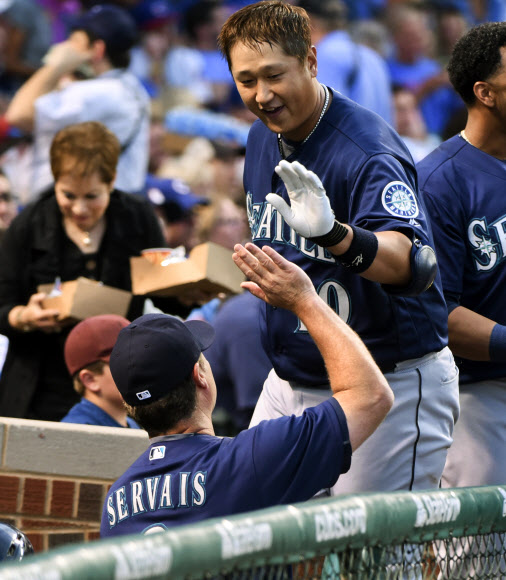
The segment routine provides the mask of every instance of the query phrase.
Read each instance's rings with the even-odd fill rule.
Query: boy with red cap
[[[66,340],[64,350],[65,363],[73,379],[74,388],[81,397],[81,401],[72,407],[61,422],[117,427],[139,428],[136,422],[128,416],[121,396],[114,382],[109,367],[109,358],[120,331],[130,323],[127,319],[117,315],[108,314],[90,317],[82,321],[73,328]]]

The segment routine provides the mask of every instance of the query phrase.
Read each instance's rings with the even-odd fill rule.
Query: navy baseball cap
[[[173,178],[162,178],[149,174],[146,178],[144,190],[146,196],[153,205],[164,208],[168,222],[177,221],[191,212],[194,207],[198,205],[208,205],[211,201],[206,197],[197,195],[191,189],[187,183],[179,179]]]
[[[170,315],[154,313],[141,316],[120,331],[109,361],[110,369],[115,383],[124,400],[131,406],[136,406],[149,404],[162,398],[189,377],[195,364],[201,355],[213,342],[215,333],[213,327],[205,321],[197,320],[183,321]]]
[[[92,7],[90,10],[79,16],[72,23],[71,28],[73,31],[80,30],[87,32],[95,39],[99,39],[104,41],[108,51],[113,52],[125,52],[129,50],[137,43],[139,36],[137,26],[135,21],[129,12],[118,6],[107,4],[100,4]]]

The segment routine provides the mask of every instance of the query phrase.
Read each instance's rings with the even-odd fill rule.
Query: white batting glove
[[[284,182],[290,199],[289,206],[282,197],[274,193],[269,193],[265,199],[276,208],[290,227],[303,237],[308,238],[323,236],[327,234],[333,229],[335,220],[334,214],[330,205],[330,201],[322,184],[317,175],[307,169],[297,161],[291,163],[283,159],[275,168],[276,172]]]

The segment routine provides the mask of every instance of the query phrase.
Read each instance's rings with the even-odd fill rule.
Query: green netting
[[[396,492],[380,494],[359,494],[313,501],[214,520],[145,536],[134,536],[67,547],[27,558],[19,564],[0,567],[0,580],[85,580],[210,579],[221,578],[225,580],[246,579],[336,579],[349,580],[426,579],[449,580],[485,579],[496,580],[506,579],[506,485],[421,492]]]

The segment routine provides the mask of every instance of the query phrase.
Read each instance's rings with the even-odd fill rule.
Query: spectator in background
[[[214,151],[214,156],[210,159],[211,175],[213,191],[218,194],[229,198],[242,206],[244,203],[244,190],[242,180],[244,165],[244,160],[245,148],[235,144],[217,141],[210,141]]]
[[[220,110],[227,109],[235,89],[230,77],[227,64],[222,58],[217,46],[217,36],[230,10],[219,0],[201,0],[196,2],[185,11],[182,20],[184,32],[187,37],[187,44],[174,47],[171,51],[166,63],[166,78],[172,87],[187,88],[198,103],[209,108]]]
[[[150,122],[149,137],[149,151],[148,174],[158,174],[161,167],[166,160],[171,158],[171,152],[166,145],[167,139],[167,133],[163,118],[163,114],[154,114],[152,110]]]
[[[426,126],[415,96],[412,91],[400,86],[394,86],[393,91],[394,115],[394,127],[406,144],[412,156],[415,163],[419,161],[436,148],[441,143],[441,138],[436,135],[428,133]]]
[[[209,206],[201,208],[198,215],[197,236],[200,243],[211,242],[233,250],[236,244],[249,240],[246,209],[225,196],[217,195]],[[216,297],[190,312],[187,319],[202,320],[212,323],[223,301],[223,297]]]
[[[360,20],[351,24],[351,33],[353,40],[357,43],[367,46],[376,52],[385,59],[387,58],[389,54],[391,41],[389,32],[383,22],[372,20]]]
[[[9,181],[12,194],[16,198],[19,208],[24,207],[27,203],[33,199],[32,190],[32,184],[33,162],[34,157],[33,142],[31,135],[25,135],[24,137],[4,140],[6,147],[0,158],[0,164],[2,169]],[[5,143],[7,140],[11,143]]]
[[[49,161],[49,150],[52,137],[59,129],[78,122],[93,120],[100,121],[116,134],[121,144],[121,154],[115,187],[127,192],[139,192],[143,186],[148,165],[149,99],[147,93],[136,78],[126,70],[129,63],[129,52],[138,39],[135,22],[129,14],[121,8],[110,5],[98,5],[77,19],[68,40],[52,47],[45,60],[45,64],[20,88],[13,98],[6,112],[6,121],[20,129],[34,132],[33,193],[38,193],[49,187],[52,182]],[[97,78],[71,82],[60,88],[60,82],[78,69]]]
[[[349,11],[349,19],[355,21],[377,18],[381,18],[389,0],[343,0]]]
[[[470,25],[475,25],[486,22],[501,22],[506,20],[506,3],[502,0],[432,0],[439,4],[448,5],[460,11],[466,18]]]
[[[232,250],[237,243],[242,243],[249,238],[249,232],[245,207],[239,205],[227,197],[221,196],[217,196],[208,207],[204,208],[199,212],[198,227],[198,237],[201,242],[210,241]]]
[[[51,42],[52,44],[61,42],[67,38],[70,24],[77,14],[83,13],[83,3],[79,0],[37,0],[38,4],[43,7],[49,19],[51,27]]]
[[[415,94],[423,115],[428,131],[441,136],[449,119],[461,106],[461,100],[451,86],[446,72],[435,58],[435,38],[427,12],[420,8],[408,5],[394,6],[390,9],[387,21],[394,45],[392,54],[387,61],[390,71],[392,82],[410,90]]]
[[[488,22],[502,22],[506,21],[506,3],[502,0],[482,0],[481,2],[471,1],[468,5],[472,12],[473,22],[476,24]]]
[[[446,67],[450,58],[451,54],[456,43],[463,35],[467,30],[469,26],[468,22],[463,13],[457,8],[443,3],[443,5],[437,8],[435,12],[436,20],[436,26],[437,58],[442,66]]]
[[[111,353],[120,331],[129,324],[129,320],[117,315],[98,315],[86,319],[77,324],[68,335],[64,348],[65,363],[72,378],[74,389],[81,398],[80,402],[73,406],[61,422],[116,427],[139,428],[135,421],[128,416],[121,396],[115,384],[110,371],[109,362]]]
[[[170,248],[175,248],[179,246],[184,246],[187,253],[199,242],[196,229],[196,210],[200,207],[209,204],[210,200],[205,197],[196,195],[185,182],[179,179],[164,178],[148,175],[145,185],[145,195],[153,205],[161,224],[166,244]]]
[[[18,212],[18,208],[16,202],[12,193],[10,183],[4,173],[0,168],[0,240],[1,240],[10,224]],[[8,348],[8,339],[5,335],[0,335],[0,374],[4,363]]]
[[[135,4],[131,11],[140,33],[140,43],[132,49],[129,69],[143,84],[151,98],[160,98],[167,85],[167,81],[165,73],[165,61],[172,44],[177,39],[176,18],[175,11],[170,7],[168,2],[164,0],[142,0]]]
[[[170,128],[168,133],[163,134],[163,127],[152,126],[152,145],[151,152],[152,166],[157,169],[153,172],[160,176],[178,177],[188,183],[193,191],[207,197],[224,196],[244,205],[244,191],[242,179],[245,153],[244,145],[240,144],[236,140],[198,136],[191,136],[178,134],[176,129]],[[207,112],[211,115],[217,115],[231,119],[229,115]],[[246,126],[246,133],[249,129],[249,125],[241,122],[241,127]],[[190,113],[189,120],[193,117]]]
[[[0,76],[0,91],[13,95],[23,82],[35,72],[42,64],[42,59],[51,45],[51,28],[49,20],[45,12],[36,0],[4,0],[0,5],[0,23],[6,34],[4,50],[2,57],[2,72]]]
[[[115,135],[99,122],[87,122],[66,127],[57,133],[52,142],[50,155],[55,187],[24,208],[14,220],[4,236],[0,254],[0,333],[9,337],[9,348],[0,383],[0,408],[3,416],[59,421],[77,400],[63,357],[64,341],[70,329],[67,323],[58,321],[58,310],[43,308],[44,294],[37,291],[39,284],[52,283],[58,277],[65,282],[82,276],[100,281],[107,285],[129,291],[131,287],[129,258],[140,255],[142,249],[163,246],[164,240],[158,221],[147,200],[114,189],[113,185],[121,146]],[[134,317],[142,312],[143,297],[133,297],[128,317]]]
[[[340,0],[299,0],[298,5],[309,13],[311,24],[311,39],[317,50],[318,62],[317,78],[322,83],[333,88],[363,106],[377,113],[392,124],[392,96],[390,86],[390,75],[384,59],[369,47],[355,43],[347,30],[346,5]]]
[[[2,169],[0,169],[0,241],[3,237],[5,232],[18,212],[17,204],[14,196],[11,190],[11,186],[9,180]]]

